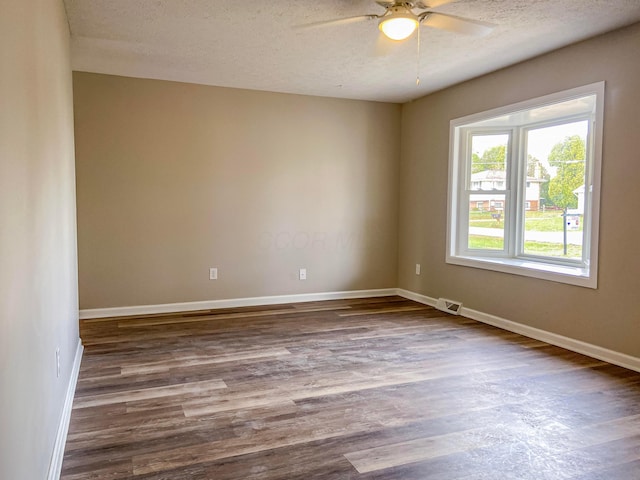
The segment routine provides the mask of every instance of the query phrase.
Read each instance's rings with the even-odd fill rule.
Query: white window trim
[[[598,82],[479,113],[452,120],[450,126],[449,186],[447,212],[447,242],[446,263],[490,270],[597,289],[598,267],[598,242],[600,207],[600,188],[602,153],[605,82]],[[584,240],[589,249],[589,260],[586,266],[573,266],[566,262],[555,263],[551,258],[484,256],[480,257],[460,252],[458,228],[465,229],[458,225],[460,176],[464,174],[464,168],[460,168],[460,144],[459,137],[462,126],[488,119],[594,94],[596,95],[596,109],[591,138],[592,146],[592,160],[591,171],[586,174],[591,175],[590,222],[582,227],[588,230]]]

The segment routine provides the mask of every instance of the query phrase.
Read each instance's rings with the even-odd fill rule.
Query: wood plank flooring
[[[62,480],[115,479],[158,480],[286,480],[318,479],[341,480],[593,480],[640,479],[640,374],[460,317],[455,317],[399,297],[385,297],[81,321],[81,335],[85,347],[63,463]]]

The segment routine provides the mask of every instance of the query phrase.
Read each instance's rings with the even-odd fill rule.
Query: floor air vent
[[[448,300],[443,298],[439,298],[436,304],[436,308],[440,310],[451,314],[458,315],[462,307],[462,303],[451,300]]]

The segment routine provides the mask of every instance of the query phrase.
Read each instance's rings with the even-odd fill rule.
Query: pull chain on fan
[[[420,86],[420,49],[421,39],[420,30],[418,27],[417,38],[417,63],[416,82],[416,86]]]

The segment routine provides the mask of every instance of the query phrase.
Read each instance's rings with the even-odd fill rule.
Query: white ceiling
[[[640,0],[458,0],[440,7],[436,11],[497,24],[495,30],[488,36],[477,38],[421,26],[420,85],[416,86],[418,63],[416,35],[397,45],[385,56],[374,55],[379,34],[376,20],[349,24],[302,30],[291,27],[311,22],[372,13],[380,14],[385,10],[371,0],[65,0],[72,37],[72,64],[73,70],[279,92],[393,102],[403,102],[601,33],[640,21]]]

